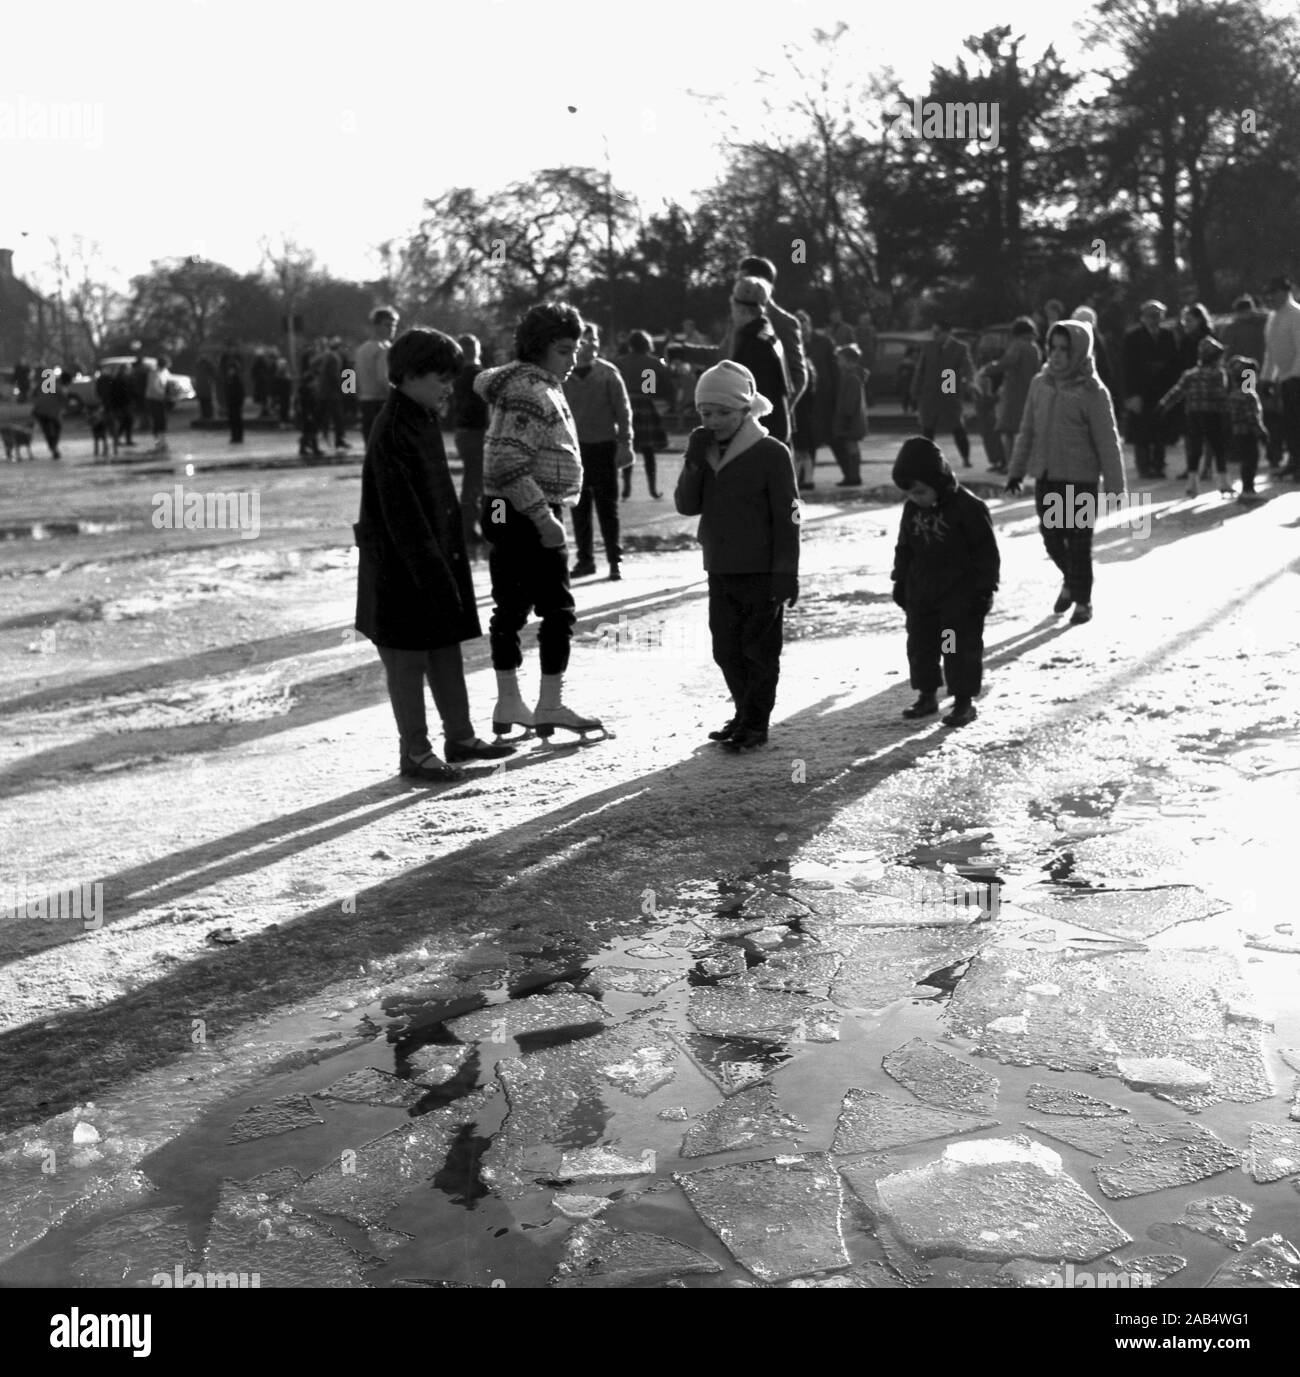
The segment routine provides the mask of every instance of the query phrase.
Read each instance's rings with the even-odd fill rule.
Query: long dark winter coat
[[[748,368],[754,375],[757,391],[771,403],[773,410],[764,420],[764,428],[774,438],[786,443],[790,436],[789,382],[782,345],[771,322],[763,316],[736,329],[733,335],[730,358]]]
[[[427,650],[462,642],[481,636],[459,502],[449,472],[437,417],[393,388],[372,427],[363,469],[360,518],[354,528],[360,553],[356,629],[378,645],[406,650]]]

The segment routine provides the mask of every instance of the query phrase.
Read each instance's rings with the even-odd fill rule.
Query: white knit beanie
[[[1097,325],[1097,316],[1095,310],[1087,306],[1080,306],[1073,311],[1071,318],[1074,320],[1088,325],[1095,330]]]
[[[773,409],[768,399],[757,393],[754,376],[748,368],[731,360],[724,360],[702,373],[696,384],[695,401],[697,406],[708,403],[746,410],[752,417],[767,416]]]

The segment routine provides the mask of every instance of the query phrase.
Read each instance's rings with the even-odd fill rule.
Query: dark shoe
[[[1177,481],[1185,481],[1192,477],[1191,471],[1186,469],[1177,476]]]
[[[451,782],[462,778],[462,772],[445,763],[434,753],[430,751],[417,759],[404,754],[401,759],[400,773],[403,777],[416,779],[425,782]]]
[[[737,730],[737,724],[736,719],[732,718],[720,729],[708,733],[708,739],[717,742],[726,742],[730,740]]]
[[[967,698],[956,698],[951,712],[943,718],[944,725],[954,728],[964,726],[975,720],[978,714],[973,702]]]
[[[725,748],[734,753],[739,753],[759,748],[768,743],[768,730],[764,728],[738,728],[723,744]]]
[[[861,486],[861,479],[851,479],[845,478],[834,485],[839,488],[844,488]]]
[[[936,714],[939,710],[937,695],[933,693],[921,693],[911,707],[902,710],[903,719],[913,720]]]
[[[663,494],[657,491],[652,490],[650,495],[653,500],[662,500]]]
[[[610,571],[608,577],[609,581],[621,581],[621,573],[620,564],[616,562],[610,565]]]
[[[1090,603],[1078,603],[1070,620],[1071,625],[1083,624],[1092,620],[1093,614]]]
[[[498,760],[514,754],[516,749],[513,745],[487,743],[477,737],[469,742],[446,743],[445,750],[447,762],[460,762],[478,760]]]
[[[1059,615],[1068,610],[1075,600],[1067,587],[1064,583],[1056,600],[1053,605],[1053,613]]]
[[[593,560],[586,559],[576,561],[570,571],[570,578],[577,578],[593,576],[597,571]]]

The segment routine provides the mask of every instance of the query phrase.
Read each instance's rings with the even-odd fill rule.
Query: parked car
[[[880,331],[877,336],[875,363],[871,371],[871,392],[877,401],[887,397],[901,399],[903,394],[900,387],[899,374],[900,365],[910,349],[915,349],[919,353],[920,347],[933,336],[927,331]]]
[[[97,404],[94,377],[78,372],[69,387],[69,412],[75,414]],[[195,400],[196,394],[190,376],[172,372],[170,376],[172,405],[177,406]],[[135,363],[135,355],[111,356],[100,360],[98,366],[100,372],[115,372],[122,364],[129,368]],[[156,366],[156,357],[145,356],[145,363],[152,367]]]

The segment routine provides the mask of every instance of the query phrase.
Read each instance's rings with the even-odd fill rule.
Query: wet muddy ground
[[[258,541],[200,551],[174,531],[154,547],[129,534],[5,551],[19,608],[0,636],[34,644],[2,707],[16,732],[0,763],[0,800],[21,844],[27,886],[46,875],[104,880],[104,926],[83,932],[25,913],[4,926],[0,1282],[150,1286],[159,1273],[257,1274],[260,1286],[608,1286],[1050,1287],[1070,1266],[1178,1287],[1300,1285],[1300,1015],[1289,855],[1297,801],[1295,496],[1240,514],[1171,500],[1150,541],[1102,537],[1097,622],[1077,630],[1043,615],[1053,593],[1025,502],[997,505],[1005,584],[987,632],[989,680],[978,723],[960,733],[902,723],[901,630],[886,578],[897,512],[867,503],[808,506],[803,600],[792,618],[772,747],[737,761],[702,742],[723,707],[701,628],[703,586],[680,522],[641,502],[626,583],[581,592],[575,700],[606,713],[617,736],[593,747],[528,745],[501,771],[479,770],[443,793],[408,791],[389,777],[387,708],[370,649],[345,637],[351,577],[340,478],[289,474]],[[482,648],[468,655],[472,702],[491,703]]]

